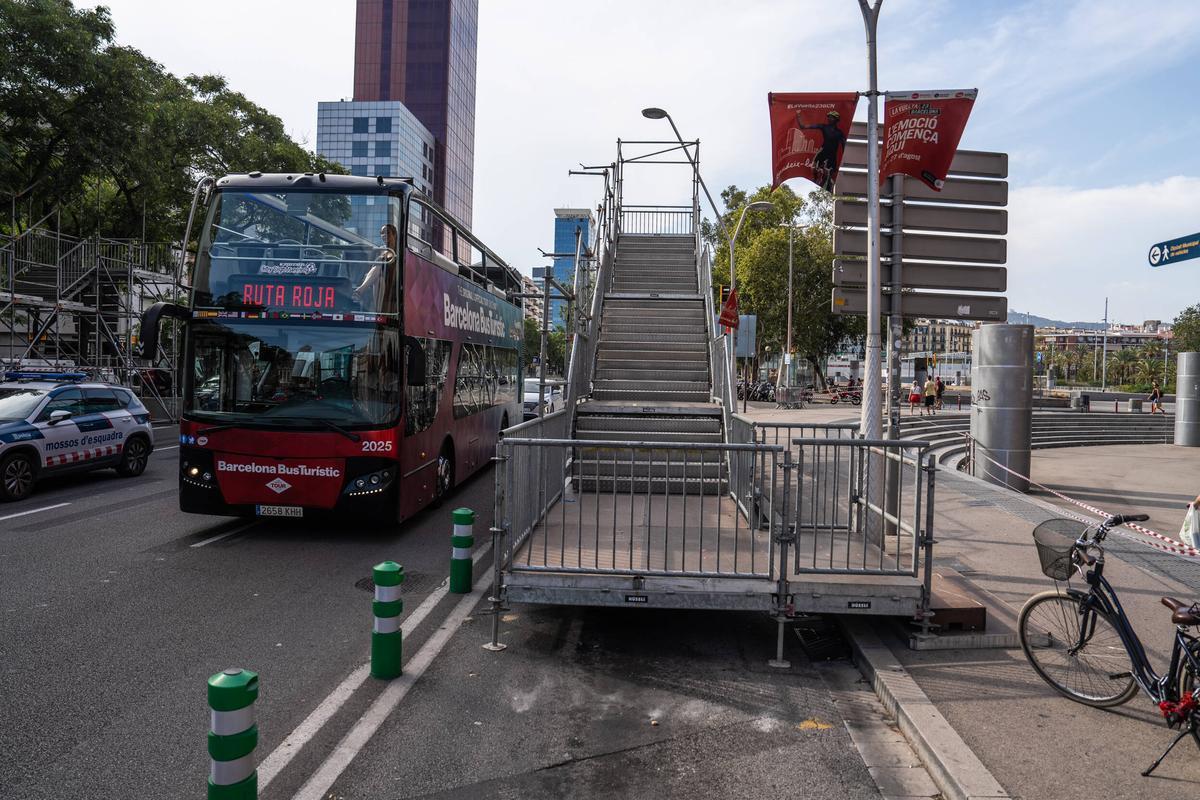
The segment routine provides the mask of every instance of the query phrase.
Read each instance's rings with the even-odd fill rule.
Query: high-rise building
[[[401,101],[435,138],[433,193],[434,199],[456,218],[469,226],[472,220],[474,135],[478,0],[357,0],[354,88],[355,102]]]
[[[589,209],[555,208],[554,253],[573,255],[555,257],[553,261],[552,275],[559,284],[569,289],[573,285],[575,264],[573,256],[576,245],[576,229],[581,233],[581,253],[587,253],[591,239],[592,217]],[[550,320],[552,327],[564,328],[566,324],[566,300],[552,300],[550,311]]]

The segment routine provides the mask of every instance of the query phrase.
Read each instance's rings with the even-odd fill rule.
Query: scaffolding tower
[[[51,368],[85,372],[92,378],[122,384],[134,390],[157,416],[175,420],[178,410],[178,337],[164,336],[156,368],[150,369],[136,354],[140,315],[145,307],[157,301],[179,301],[179,249],[176,243],[70,236],[48,227],[32,227],[16,235],[0,235],[0,372],[9,369]]]

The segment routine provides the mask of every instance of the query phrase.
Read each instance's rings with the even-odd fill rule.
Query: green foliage
[[[114,27],[106,8],[76,9],[70,0],[0,0],[0,184],[6,200],[18,193],[16,232],[58,212],[63,233],[115,237],[145,236],[153,241],[179,238],[195,182],[201,175],[253,171],[342,171],[289,139],[280,120],[214,76],[175,77],[135,49],[114,44]],[[12,225],[5,213],[4,229]]]
[[[567,338],[565,332],[558,330],[551,330],[547,338],[547,375],[565,376],[565,365],[567,350]],[[541,344],[540,324],[535,319],[525,318],[524,323],[524,354],[525,374],[529,377],[536,377],[537,369],[534,365],[534,359],[539,357]]]
[[[865,335],[865,319],[831,313],[832,267],[832,194],[817,190],[802,198],[785,185],[773,190],[764,186],[749,194],[732,185],[720,193],[727,211],[721,217],[731,237],[744,207],[750,202],[765,200],[774,203],[774,209],[746,213],[736,244],[738,297],[741,313],[758,315],[758,344],[760,352],[769,347],[771,352],[781,353],[786,343],[789,220],[796,223],[793,251],[792,341],[795,352],[810,363],[818,376],[822,375],[825,361],[845,340],[858,341]],[[701,232],[714,249],[713,286],[729,284],[729,246],[718,225],[706,222]]]
[[[1200,351],[1200,303],[1186,308],[1177,315],[1173,323],[1172,331],[1173,337],[1173,351],[1178,352],[1193,352]]]

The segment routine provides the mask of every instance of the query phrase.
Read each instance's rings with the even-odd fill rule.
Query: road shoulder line
[[[870,682],[884,707],[893,715],[899,728],[914,749],[936,784],[948,800],[972,800],[976,798],[1011,798],[1010,794],[1005,790],[945,718],[876,633],[868,620],[862,618],[842,617],[839,621],[848,636],[856,664]]]
[[[391,682],[349,730],[318,768],[293,796],[293,800],[322,800],[329,796],[329,790],[366,745],[448,643],[484,596],[484,590],[492,582],[492,576],[486,573],[477,580],[470,593],[463,596],[440,625],[412,658],[405,663],[403,674]]]
[[[365,682],[370,670],[371,663],[367,662],[354,669],[261,763],[258,770],[260,790],[266,787],[320,731]],[[449,579],[445,578],[417,607],[402,623],[403,638],[410,637],[425,619],[449,593]],[[491,542],[487,541],[472,557],[475,567],[491,550]],[[491,572],[485,572],[481,580],[490,577]]]

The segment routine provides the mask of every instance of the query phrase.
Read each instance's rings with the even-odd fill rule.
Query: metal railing
[[[640,575],[770,578],[775,571],[777,529],[772,519],[753,524],[734,501],[727,456],[735,453],[749,472],[756,462],[762,464],[756,478],[769,498],[779,475],[780,446],[557,439],[513,436],[511,430],[499,446],[501,468],[497,472],[497,517],[500,521],[496,580],[505,571]]]
[[[561,413],[508,430],[499,448],[497,479],[498,570],[674,575],[775,576],[773,565],[788,563],[792,573],[918,576],[923,560],[927,573],[932,559],[933,462],[925,442],[910,440],[864,440],[839,427],[832,437],[795,438],[779,444],[579,440],[564,438],[565,418]],[[745,436],[785,435],[786,427],[757,432],[751,420],[735,415],[734,434]],[[793,557],[785,563],[776,550],[790,548]],[[898,465],[894,470],[879,468],[888,461]]]
[[[659,206],[625,205],[621,207],[621,231],[626,234],[635,235],[692,235],[696,229],[695,221],[692,209],[687,206]]]

